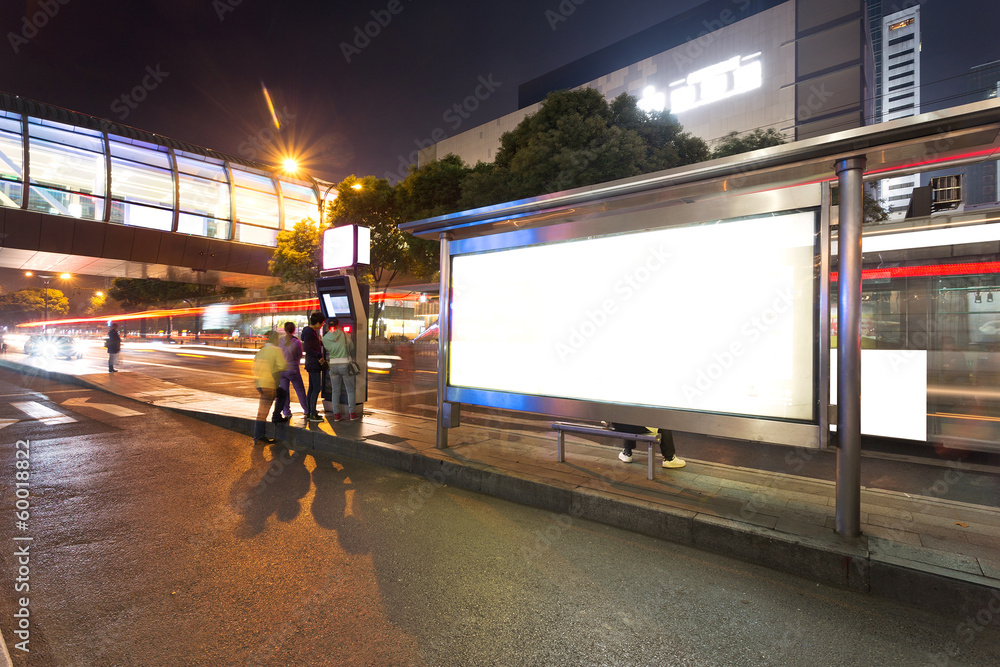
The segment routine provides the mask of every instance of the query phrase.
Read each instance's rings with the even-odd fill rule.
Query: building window
[[[110,139],[111,161],[111,222],[170,231],[173,223],[174,187],[173,174],[167,149],[142,142],[112,135]]]
[[[103,134],[97,131],[29,117],[29,156],[30,184],[28,209],[39,212],[93,220],[104,220],[104,197],[106,189],[106,172]]]
[[[912,17],[889,25],[888,30],[891,31],[903,28],[911,25],[914,23],[915,19]]]
[[[904,78],[913,76],[913,72],[906,72],[902,73],[899,73],[889,77],[887,81],[892,81]]]
[[[23,145],[21,116],[12,112],[0,111],[0,206],[15,208],[20,208],[23,198]]]
[[[212,238],[229,239],[231,224],[231,208],[229,184],[225,169],[221,162],[211,162],[204,158],[198,159],[177,155],[177,161],[180,193],[179,206],[178,232]]]
[[[912,99],[913,95],[912,92],[908,94],[899,95],[894,97],[888,98],[890,103],[908,99]]]
[[[914,49],[912,48],[907,50],[896,53],[889,56],[888,59],[891,60],[909,55],[914,54]]]
[[[908,60],[908,61],[897,63],[889,66],[889,70],[899,69],[905,67],[914,65],[914,60]]]
[[[909,110],[914,108],[914,103],[909,104],[898,107],[889,109],[888,113],[895,113],[901,111]]]
[[[890,40],[888,43],[889,47],[900,44],[914,39],[914,34],[910,32],[910,34]]]
[[[887,92],[892,92],[903,89],[908,88],[912,88],[914,83],[910,82],[910,83],[899,84],[895,86],[888,88]]]

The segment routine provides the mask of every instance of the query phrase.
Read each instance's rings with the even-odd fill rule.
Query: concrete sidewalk
[[[862,490],[862,536],[851,541],[834,533],[835,482],[693,460],[684,469],[664,470],[657,463],[655,480],[646,480],[646,450],[637,448],[633,464],[620,463],[615,455],[617,439],[601,443],[567,435],[565,464],[556,462],[556,435],[531,429],[518,430],[516,418],[502,429],[468,425],[450,431],[449,449],[436,450],[434,419],[368,409],[362,421],[308,424],[298,415],[274,434],[291,448],[324,451],[421,475],[432,485],[450,485],[569,515],[617,526],[835,585],[917,604],[975,619],[989,615],[987,622],[1000,626],[1000,614],[991,613],[1000,597],[1000,510],[933,497],[938,486],[960,483],[962,471],[945,467],[927,496],[876,490]],[[257,401],[200,391],[130,372],[71,375],[42,369],[26,358],[12,356],[0,360],[0,367],[106,391],[246,434],[249,447]],[[678,450],[683,453],[685,437],[703,437],[677,434]]]

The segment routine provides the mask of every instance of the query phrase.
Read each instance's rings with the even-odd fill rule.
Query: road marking
[[[102,403],[89,403],[89,397],[79,397],[69,399],[61,404],[64,406],[77,407],[83,406],[92,408],[120,417],[141,416],[143,413],[125,407],[112,404]]]
[[[30,402],[16,402],[11,404],[12,406],[31,417],[47,425],[63,424],[68,423],[75,423],[77,420],[52,409],[37,402],[32,401]]]

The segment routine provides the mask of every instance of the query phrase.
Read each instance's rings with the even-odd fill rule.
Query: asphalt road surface
[[[862,469],[862,483],[864,487],[924,495],[938,482],[943,472],[953,468],[962,471],[961,481],[933,494],[951,500],[1000,508],[1000,455],[939,450],[913,443],[888,443],[866,438]],[[194,389],[256,399],[251,372],[251,358],[223,348],[182,348],[130,339],[121,356],[120,367]],[[678,438],[678,452],[682,457],[828,480],[836,479],[836,450],[818,451],[681,434]],[[369,373],[369,393],[366,408],[430,417],[436,415],[436,387],[424,377],[413,383],[393,383],[388,376]],[[464,405],[461,418],[463,423],[501,429],[509,426],[512,414],[516,416],[518,429],[550,434],[551,417]],[[106,368],[107,356],[102,347],[92,347],[83,360],[47,360],[52,369],[72,372],[87,369],[99,372]],[[294,395],[292,405],[294,413],[301,413]]]
[[[0,372],[0,518],[0,631],[16,665],[865,665],[1000,665],[1000,633],[951,617],[837,589],[609,527],[447,487],[436,482],[342,458],[251,446],[250,438],[101,392]],[[27,644],[13,633],[27,609]],[[16,500],[27,500],[28,517],[17,516]]]

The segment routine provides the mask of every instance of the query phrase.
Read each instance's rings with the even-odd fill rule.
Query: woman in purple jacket
[[[291,394],[290,385],[293,386],[304,414],[304,418],[308,418],[309,412],[307,405],[307,396],[299,369],[302,356],[302,345],[300,340],[294,335],[296,327],[294,322],[289,321],[284,324],[285,335],[279,342],[287,364],[287,369],[281,374],[280,386],[285,392],[286,399],[282,408],[283,417],[290,420],[291,414]]]

